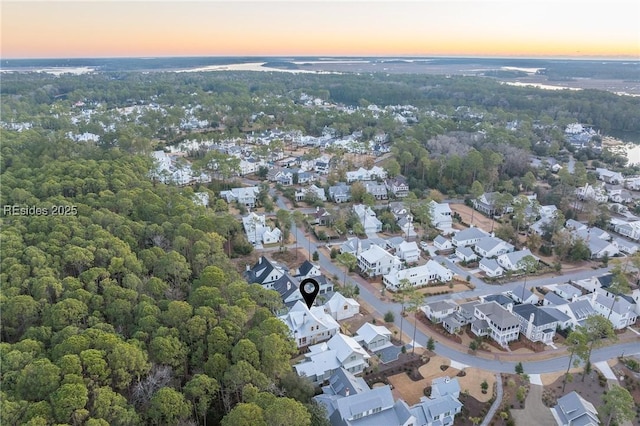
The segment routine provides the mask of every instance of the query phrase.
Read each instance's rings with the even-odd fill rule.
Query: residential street
[[[520,354],[487,354],[491,359],[470,354],[466,350],[458,349],[439,343],[440,336],[434,333],[432,337],[436,340],[435,353],[460,363],[498,373],[513,373],[516,365],[524,357]],[[395,323],[399,328],[401,304],[379,300],[378,290],[360,276],[349,274],[347,280],[357,285],[360,290],[359,298],[371,306],[380,317],[389,311],[393,312],[395,317]],[[496,291],[501,292],[518,288],[522,283],[515,282],[497,286],[487,284],[477,278],[472,280],[477,289],[451,295],[430,296],[429,301],[441,300],[451,298],[458,299],[489,294]],[[303,229],[294,228],[292,231],[298,240],[298,246],[308,248],[311,253],[318,250],[319,256],[319,264],[328,276],[343,276],[344,271],[334,264],[318,249],[318,245],[307,237]],[[593,350],[592,362],[602,361],[617,357],[622,353],[629,355],[640,352],[640,336],[632,342],[620,343]],[[609,267],[595,270],[580,271],[564,275],[527,280],[526,286],[529,287],[554,284],[601,275],[609,271]],[[569,360],[568,356],[561,355],[553,358],[524,362],[525,372],[529,374],[554,372],[564,370]],[[425,347],[430,335],[428,330],[419,324],[416,334],[416,342]],[[437,256],[436,261],[444,260],[446,265],[458,274],[461,269],[441,256]],[[281,196],[277,202],[278,207],[288,209]],[[408,336],[413,333],[412,327],[408,325],[405,329]],[[533,355],[524,355],[529,359]],[[550,356],[544,352],[543,356]]]

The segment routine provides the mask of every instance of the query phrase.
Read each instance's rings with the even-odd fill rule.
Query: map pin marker
[[[320,287],[317,281],[311,278],[305,278],[301,283],[299,288],[300,292],[308,307],[310,309],[314,302],[319,292]]]

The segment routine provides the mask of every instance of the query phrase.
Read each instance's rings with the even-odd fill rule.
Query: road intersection
[[[514,373],[517,362],[523,362],[527,374],[537,374],[564,371],[569,361],[569,356],[561,349],[544,352],[545,359],[536,359],[530,354],[524,355],[515,353],[495,355],[490,359],[470,353],[466,350],[443,344],[437,341],[440,336],[422,327],[417,327],[415,342],[424,347],[430,336],[436,340],[435,353],[456,362],[498,373]],[[389,311],[394,312],[395,322],[399,327],[401,304],[381,300],[376,288],[359,276],[353,277],[348,278],[359,287],[359,298],[372,308],[379,317]],[[442,300],[448,298],[461,299],[521,288],[523,284],[518,281],[497,286],[488,284],[472,276],[470,281],[476,286],[475,290],[471,290],[450,295],[429,296],[430,301]],[[319,245],[307,236],[302,228],[295,227],[293,233],[298,242],[298,246],[307,248],[310,253],[318,251],[320,268],[329,276],[341,276],[345,273],[319,250]],[[631,355],[640,352],[640,336],[636,336],[634,341],[614,344],[593,350],[592,362],[605,361],[624,354]],[[595,276],[600,276],[610,271],[608,267],[599,269],[578,271],[563,275],[530,279],[526,283],[526,288],[562,283],[572,280],[579,280]],[[467,276],[459,267],[442,256],[436,256],[435,260],[443,263],[460,276]],[[277,201],[278,207],[290,210],[280,196]],[[558,357],[548,356],[557,352]]]

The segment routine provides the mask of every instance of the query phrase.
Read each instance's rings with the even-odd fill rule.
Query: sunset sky
[[[632,0],[595,1],[561,0],[512,0],[508,1],[416,0],[407,2],[326,0],[322,1],[151,1],[138,0],[120,1],[22,1],[1,0],[1,58],[204,56],[357,55],[380,56],[422,55],[427,56],[472,56],[567,57],[575,56],[627,58],[640,60],[640,1]]]

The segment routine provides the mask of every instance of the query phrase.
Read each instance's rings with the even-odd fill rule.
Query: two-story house
[[[377,217],[375,212],[368,206],[362,204],[358,204],[353,206],[353,210],[358,219],[363,226],[366,234],[380,232],[382,231],[382,223]]]
[[[401,266],[401,261],[396,256],[389,253],[377,245],[372,245],[369,249],[362,252],[357,255],[358,265],[361,271],[372,277],[388,274],[394,269],[399,269]]]
[[[299,376],[305,376],[315,383],[320,384],[331,377],[331,375],[341,368],[355,375],[361,373],[368,365],[369,354],[351,337],[338,333],[326,342],[315,345],[309,347],[309,351],[305,356],[305,360],[295,365],[294,367]]]
[[[532,304],[521,304],[513,306],[513,313],[517,318],[520,324],[520,332],[533,342],[541,342],[548,345],[552,343],[558,323],[556,319],[537,306]]]
[[[402,198],[407,196],[409,192],[409,187],[406,180],[403,176],[397,176],[394,178],[389,178],[385,180],[386,187],[390,193],[397,198]]]
[[[260,284],[267,289],[273,289],[272,284],[283,276],[285,271],[283,267],[263,256],[261,256],[253,267],[247,266],[244,276],[247,282],[251,284],[254,283]]]
[[[277,317],[287,325],[294,340],[298,348],[309,346],[328,340],[339,331],[339,324],[328,314],[326,314],[323,307],[312,307],[310,310],[305,303],[301,301],[297,301],[287,314]]]
[[[607,318],[612,322],[614,329],[619,330],[636,323],[637,318],[637,314],[632,303],[622,296],[615,296],[605,290],[599,290],[585,297],[591,297],[592,306],[597,313]]]
[[[420,251],[417,245],[414,241],[408,242],[404,241],[399,244],[396,250],[396,254],[399,258],[407,263],[412,263],[417,262],[420,258]]]
[[[447,317],[451,315],[458,309],[458,305],[450,301],[445,300],[443,301],[437,301],[429,303],[419,308],[425,315],[428,319],[435,323],[440,323]]]
[[[333,202],[338,203],[342,203],[347,202],[351,200],[351,187],[342,182],[335,185],[329,187],[329,197]]]
[[[260,190],[257,186],[252,187],[240,188],[233,188],[227,191],[221,191],[219,195],[229,203],[237,202],[242,205],[253,208],[256,204],[257,196]]]
[[[448,203],[438,203],[432,200],[431,199],[429,206],[431,213],[431,223],[433,227],[447,233],[451,232],[453,220],[452,216],[452,212],[450,207]]]
[[[471,329],[474,334],[478,336],[489,336],[502,346],[507,346],[510,341],[518,340],[520,323],[513,313],[494,301],[486,303],[483,303],[475,306],[474,315],[476,319],[472,324]]]
[[[373,182],[367,181],[364,183],[365,191],[370,194],[377,200],[384,200],[388,198],[387,188],[384,184],[380,184]]]

